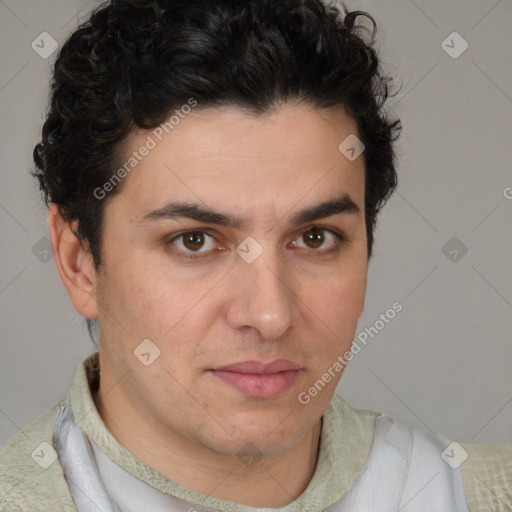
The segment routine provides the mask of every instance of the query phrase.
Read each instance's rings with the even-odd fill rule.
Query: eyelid
[[[333,235],[337,240],[333,248],[328,249],[315,249],[299,248],[310,252],[314,254],[322,255],[326,255],[339,249],[347,240],[345,233],[341,230],[326,226],[313,224],[300,229],[293,240],[294,241],[306,232],[314,228],[320,229]],[[187,234],[196,232],[205,234],[217,241],[216,237],[211,233],[215,233],[215,231],[209,228],[197,228],[186,230],[172,235],[172,237],[166,240],[166,245],[172,245],[173,242]],[[197,252],[172,249],[172,252],[187,259],[197,259],[207,257],[213,252],[219,252],[225,250],[225,248],[209,251],[197,251]]]

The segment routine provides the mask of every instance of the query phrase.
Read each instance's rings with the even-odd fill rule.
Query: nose
[[[240,330],[254,329],[258,331],[261,339],[268,341],[282,338],[294,322],[297,311],[296,298],[293,292],[293,283],[289,283],[290,279],[282,269],[276,257],[266,251],[255,261],[249,264],[241,260],[237,262],[237,268],[231,277],[235,279],[234,291],[227,313],[227,321],[232,328]]]

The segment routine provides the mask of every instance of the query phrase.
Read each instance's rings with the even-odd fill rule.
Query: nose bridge
[[[262,244],[259,255],[252,261],[248,258],[244,259],[244,252],[239,253],[240,257],[236,263],[236,273],[239,284],[233,302],[230,306],[230,322],[233,328],[250,327],[257,329],[265,340],[277,339],[285,333],[292,324],[294,307],[294,294],[287,281],[287,273],[276,249]],[[257,250],[254,244],[249,250]]]

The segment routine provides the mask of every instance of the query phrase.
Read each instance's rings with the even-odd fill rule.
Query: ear
[[[54,257],[60,277],[68,292],[75,309],[83,316],[89,318],[98,318],[98,308],[96,300],[96,286],[97,274],[93,262],[92,256],[78,239],[72,230],[72,226],[62,217],[58,204],[51,203],[48,214],[52,248]]]

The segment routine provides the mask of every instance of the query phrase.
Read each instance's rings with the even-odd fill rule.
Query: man
[[[285,511],[446,511],[509,510],[512,505],[512,448],[505,446],[473,447],[442,440],[378,413],[354,409],[334,392],[348,360],[358,320],[363,311],[368,266],[377,214],[396,186],[393,143],[401,126],[385,118],[382,109],[389,93],[371,42],[365,43],[354,24],[361,12],[343,13],[316,0],[218,0],[112,0],[105,3],[64,45],[55,66],[50,112],[34,154],[39,182],[48,203],[51,241],[59,273],[76,310],[90,321],[97,318],[99,350],[79,366],[70,395],[10,442],[0,457],[0,510],[118,510],[241,511],[279,509]]]

